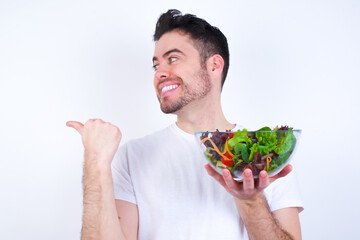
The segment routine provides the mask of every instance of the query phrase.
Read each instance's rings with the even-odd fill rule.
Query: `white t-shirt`
[[[246,230],[235,205],[233,197],[215,180],[207,174],[204,166],[207,162],[200,151],[194,136],[179,129],[175,123],[168,127],[151,135],[127,143],[120,147],[112,163],[112,170],[115,198],[137,204],[139,212],[139,226],[138,239],[154,239],[158,240],[181,239],[187,240],[192,239],[216,240],[221,239],[248,239]],[[295,174],[293,170],[288,176],[277,180],[264,190],[264,194],[268,202],[271,211],[288,207],[299,207],[300,211],[302,207]]]

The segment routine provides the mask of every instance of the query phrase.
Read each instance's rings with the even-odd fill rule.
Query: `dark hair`
[[[219,54],[224,60],[224,66],[222,76],[222,80],[221,87],[224,84],[227,74],[229,66],[229,52],[228,47],[227,40],[223,33],[216,27],[212,26],[207,22],[203,19],[199,18],[194,15],[188,14],[183,15],[181,12],[175,9],[171,9],[164,13],[160,16],[157,22],[155,31],[154,36],[154,41],[158,41],[162,35],[168,32],[175,30],[179,30],[191,36],[195,43],[195,48],[199,51],[201,58],[201,63],[204,65],[207,59],[215,54]]]

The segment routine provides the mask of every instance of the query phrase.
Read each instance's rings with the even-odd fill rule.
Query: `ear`
[[[218,54],[216,54],[212,56],[207,60],[207,67],[209,74],[210,75],[214,78],[219,78],[221,79],[223,71],[224,65],[224,59]]]

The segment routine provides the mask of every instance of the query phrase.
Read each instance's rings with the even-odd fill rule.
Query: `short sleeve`
[[[301,200],[301,196],[296,175],[295,168],[286,176],[278,179],[272,183],[271,183],[269,187],[264,190],[264,194],[266,198],[269,205],[270,210],[273,211],[285,208],[293,207],[297,207],[300,213],[304,208]]]
[[[129,166],[129,161],[128,157],[127,144],[120,147],[116,153],[112,162],[111,166],[112,176],[114,188],[114,195],[115,199],[127,201],[134,204],[138,204],[137,203],[131,178]]]

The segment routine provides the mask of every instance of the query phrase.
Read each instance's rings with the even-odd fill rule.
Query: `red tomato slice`
[[[231,159],[229,160],[222,158],[221,161],[223,164],[229,167],[233,166],[234,164],[233,160]]]
[[[230,154],[228,153],[226,153],[223,155],[229,159],[225,159],[224,157],[221,158],[221,162],[225,165],[229,167],[233,166],[234,164],[233,160]]]

